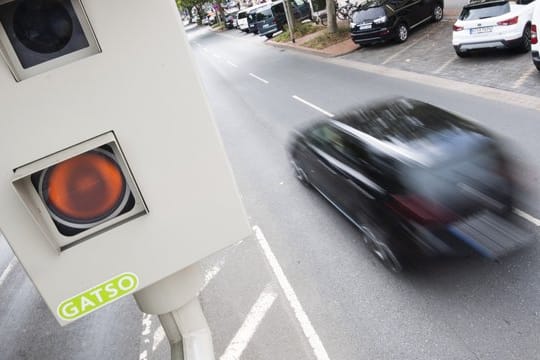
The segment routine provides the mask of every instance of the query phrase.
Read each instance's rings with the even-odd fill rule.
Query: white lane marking
[[[209,52],[209,50],[205,47],[202,49],[206,52]]]
[[[274,302],[277,297],[277,293],[273,290],[272,290],[270,285],[267,286],[260,295],[256,302],[252,307],[243,323],[219,360],[239,360],[241,356],[257,329],[259,325]]]
[[[538,219],[527,213],[523,211],[518,209],[514,209],[514,212],[519,216],[535,225],[540,227],[540,219]]]
[[[272,251],[260,228],[254,225],[253,229],[257,239],[279,283],[281,288],[290,304],[301,327],[313,350],[315,356],[317,360],[329,360],[328,354],[317,333],[313,327],[310,320],[305,312],[294,291],[275,256]]]
[[[262,82],[266,84],[270,83],[266,80],[252,73],[249,73],[249,75]]]
[[[238,68],[238,66],[230,61],[229,60],[225,61],[230,65],[236,68]]]
[[[413,47],[417,44],[422,41],[430,35],[429,33],[428,33],[410,44],[399,51],[390,56],[385,60],[381,63],[381,65],[385,65],[386,64],[409,49]]]
[[[531,65],[530,69],[523,74],[522,75],[513,85],[512,88],[516,89],[517,88],[523,85],[523,84],[527,79],[530,76],[537,71],[535,67]]]
[[[213,53],[213,56],[218,59],[221,59],[222,58],[219,54]]]
[[[153,340],[152,351],[155,352],[158,347],[165,338],[166,335],[165,334],[164,329],[160,326],[154,333]]]
[[[17,262],[17,258],[15,257],[13,257],[5,269],[0,276],[0,285],[1,287],[3,283],[7,277],[13,269]]]
[[[434,74],[439,74],[441,72],[449,65],[457,59],[457,55],[456,57],[452,57],[438,68],[432,73]]]
[[[316,110],[330,117],[334,117],[334,114],[331,113],[309,102],[301,98],[296,95],[293,95],[292,98],[307,105]]]
[[[203,291],[213,278],[220,272],[222,267],[224,263],[224,259],[221,259],[218,263],[213,266],[205,271],[205,276],[204,280],[203,285],[200,291]]]
[[[148,360],[148,352],[149,354],[148,348],[150,341],[149,336],[151,332],[152,322],[152,315],[143,313],[142,322],[142,333],[141,331],[142,341],[141,351],[140,353],[139,360]]]

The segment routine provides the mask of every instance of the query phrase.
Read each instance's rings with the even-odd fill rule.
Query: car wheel
[[[375,226],[369,225],[364,225],[361,229],[364,242],[369,251],[387,268],[393,272],[398,273],[403,271],[403,263],[402,258],[388,240],[388,235],[386,232]]]
[[[436,4],[436,5],[433,11],[432,17],[434,22],[438,22],[442,20],[443,16],[443,8],[440,4]]]
[[[538,64],[535,65],[538,71],[540,71],[540,65]]]
[[[267,39],[272,39],[273,35],[274,34],[267,34],[265,35]]]
[[[517,50],[524,53],[529,52],[531,48],[531,27],[528,23],[525,27],[518,47]]]
[[[305,172],[301,167],[294,159],[291,159],[291,164],[293,168],[296,178],[303,184],[309,187],[310,183],[306,173]]]
[[[463,58],[470,57],[470,52],[466,51],[461,51],[457,49],[455,51],[457,56]]]
[[[406,24],[404,23],[400,23],[397,28],[397,41],[401,43],[407,41],[408,37],[408,30],[409,30]]]

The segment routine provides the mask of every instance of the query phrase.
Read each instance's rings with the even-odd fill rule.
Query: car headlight
[[[380,17],[373,20],[373,23],[377,24],[381,24],[386,22],[387,21],[387,17],[386,15],[381,17]]]
[[[350,28],[353,29],[356,27],[356,24],[353,22],[350,23]]]

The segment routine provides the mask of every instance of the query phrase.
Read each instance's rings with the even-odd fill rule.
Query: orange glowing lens
[[[95,221],[107,217],[118,207],[125,195],[126,187],[125,179],[119,167],[113,158],[97,151],[90,151],[62,162],[49,169],[45,178],[44,187],[47,205],[59,216],[81,222]]]

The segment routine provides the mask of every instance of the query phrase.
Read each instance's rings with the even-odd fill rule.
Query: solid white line
[[[249,75],[253,77],[266,84],[270,83],[268,81],[264,79],[259,77],[256,75],[252,73],[249,73]]]
[[[430,35],[429,33],[427,34],[413,42],[409,45],[405,47],[399,51],[390,56],[384,61],[380,64],[382,65],[384,65],[386,64],[393,59],[409,49],[413,47],[417,44],[422,41]]]
[[[260,228],[257,226],[253,227],[257,239],[286,297],[290,304],[301,327],[313,350],[315,356],[317,360],[329,360],[328,354],[317,333],[313,327],[310,320],[304,310],[287,278],[286,277],[280,265],[272,251]]]
[[[225,61],[230,65],[236,68],[238,68],[238,66],[230,61],[229,60]]]
[[[204,280],[203,285],[200,291],[203,291],[210,282],[220,271],[224,263],[224,259],[223,259],[209,269],[208,268],[205,272],[205,276]]]
[[[331,113],[309,102],[301,98],[296,95],[293,95],[292,98],[303,103],[320,112],[330,117],[334,117],[334,114]]]
[[[515,88],[513,89],[520,87],[525,82],[528,77],[537,71],[535,67],[533,66],[531,66],[529,70],[522,74],[522,76],[513,84],[512,88]]]
[[[451,58],[443,64],[432,73],[437,74],[439,74],[443,70],[450,64],[457,59],[457,56]]]
[[[243,323],[219,360],[238,360],[241,356],[257,329],[259,325],[274,302],[277,297],[277,293],[271,289],[269,284],[260,295],[256,302],[252,307]]]
[[[17,258],[15,257],[13,257],[5,269],[0,276],[0,286],[2,286],[2,285],[5,280],[16,264],[17,262]]]
[[[538,219],[529,214],[518,209],[514,209],[514,212],[519,216],[530,222],[536,226],[539,226],[540,228],[540,219]]]

